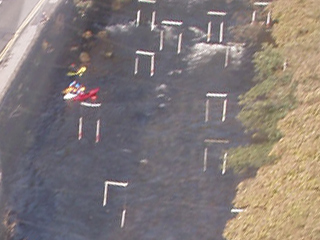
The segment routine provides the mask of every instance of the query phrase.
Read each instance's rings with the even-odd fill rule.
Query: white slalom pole
[[[182,38],[182,33],[180,33],[179,36],[178,41],[178,45],[177,54],[180,54],[181,50]]]
[[[271,13],[269,10],[267,17],[266,25],[269,26],[271,21]]]
[[[226,111],[227,103],[227,99],[225,99],[224,102],[223,107],[222,122],[224,122],[226,117]]]
[[[154,56],[155,55],[151,56],[151,61],[150,74],[151,78],[154,74],[154,67],[155,61]]]
[[[203,172],[205,172],[207,168],[207,156],[208,148],[205,148],[204,153],[204,159]]]
[[[224,175],[226,171],[226,167],[227,155],[227,151],[224,155],[223,161],[222,174],[223,175]]]
[[[78,140],[81,140],[82,136],[82,119],[84,118],[80,117],[79,120],[79,127],[78,136]]]
[[[256,11],[253,11],[252,17],[252,21],[251,23],[252,25],[255,21],[256,17]]]
[[[138,66],[139,58],[137,57],[135,59],[135,63],[134,74],[135,76],[138,72]]]
[[[208,24],[207,35],[207,42],[210,42],[211,37],[211,33],[212,25],[211,27],[212,23],[211,20]]]
[[[224,22],[221,22],[220,27],[220,33],[219,42],[222,43],[223,39],[223,32]]]
[[[225,59],[225,63],[224,67],[226,68],[228,66],[229,60],[229,46],[227,46],[226,51]]]
[[[137,28],[139,26],[140,22],[140,20],[141,10],[138,10],[137,13],[136,26]]]
[[[124,226],[125,221],[126,209],[124,209],[122,213],[121,224],[121,228],[125,227]]]
[[[151,28],[151,31],[153,31],[155,27],[155,21],[156,11],[153,11],[152,14]]]
[[[97,120],[96,133],[96,141],[95,141],[97,144],[100,140],[100,119]]]
[[[208,122],[209,112],[209,99],[207,99],[206,102],[205,117],[205,122]]]
[[[164,30],[161,30],[160,33],[160,42],[159,51],[162,51],[163,47],[163,40],[164,34]]]

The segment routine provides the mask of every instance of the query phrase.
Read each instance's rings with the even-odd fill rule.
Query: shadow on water
[[[138,29],[133,24],[138,4],[132,3],[108,16],[91,13],[86,18],[93,20],[85,25],[80,21],[72,24],[72,6],[63,7],[57,12],[67,16],[64,31],[59,33],[66,38],[54,37],[50,29],[54,28],[54,20],[40,38],[23,66],[2,105],[1,154],[3,169],[4,201],[6,205],[6,219],[8,230],[13,229],[8,239],[162,239],[208,239],[223,240],[222,233],[227,221],[234,216],[230,212],[236,186],[241,179],[229,172],[221,176],[221,157],[227,149],[247,141],[240,124],[235,118],[240,109],[237,103],[238,96],[249,88],[252,71],[250,50],[243,50],[239,63],[224,68],[224,49],[205,43],[207,18],[205,12],[214,8],[233,10],[221,1],[212,6],[210,1],[188,1],[185,8],[181,1],[168,1],[158,5],[159,19],[168,18],[183,19],[186,26],[182,29],[184,34],[181,55],[176,55],[177,29],[166,29],[167,37],[164,50],[158,53],[159,29],[151,32],[148,23],[142,23]],[[96,33],[107,22],[108,40],[104,44],[95,39],[95,45],[88,49],[89,53],[100,53],[111,46],[115,57],[107,59],[98,54],[93,56],[86,74],[79,80],[89,88],[100,87],[99,99],[103,106],[98,109],[83,108],[77,103],[66,103],[61,100],[60,90],[67,86],[70,80],[65,77],[66,66],[76,59],[80,52],[71,54],[69,50],[72,45],[83,43],[76,34],[93,26]],[[228,92],[228,112],[225,122],[221,122],[221,101],[210,100],[210,121],[204,123],[206,92]],[[150,78],[150,59],[141,58],[138,75],[133,76],[135,51],[140,48],[156,52],[155,63],[155,75]],[[113,181],[130,182],[127,188],[109,187],[106,207],[102,206],[105,180]],[[43,38],[49,39],[56,50],[51,54],[42,53],[41,46]],[[214,138],[230,139],[229,145],[208,144],[203,141]],[[96,122],[101,119],[101,142],[95,143]],[[83,117],[83,138],[79,142],[77,138],[79,117]],[[120,228],[121,215],[125,208],[127,216],[124,228]],[[95,6],[110,10],[110,5],[97,1]],[[204,173],[204,148],[208,150],[208,162]],[[103,68],[104,73],[98,72]]]

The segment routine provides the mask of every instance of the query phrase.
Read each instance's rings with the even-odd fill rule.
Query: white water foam
[[[211,57],[218,53],[223,53],[225,54],[227,50],[227,47],[229,47],[229,61],[230,61],[229,65],[235,66],[239,66],[241,64],[241,60],[244,52],[244,48],[243,45],[239,44],[230,44],[230,46],[228,46],[220,44],[211,44],[205,43],[201,42],[203,43],[198,43],[193,46],[190,50],[190,54],[184,58],[183,57],[183,61],[187,62],[189,71],[194,69],[201,64],[206,64],[213,58]]]
[[[107,31],[107,32],[116,34],[117,33],[129,33],[133,32],[136,28],[135,23],[136,25],[135,21],[131,21],[125,24],[117,24],[108,26],[105,28]]]
[[[229,48],[230,52],[230,65],[235,66],[239,66],[241,64],[241,60],[243,56],[245,48],[244,47],[242,44],[234,44]]]
[[[225,46],[223,45],[217,44],[197,43],[190,50],[190,54],[184,58],[183,57],[183,61],[187,62],[188,66],[188,70],[192,70],[196,68],[199,64],[206,64],[213,58],[211,57],[219,52],[221,52],[225,51]]]
[[[192,40],[192,42],[199,42],[201,40],[206,38],[207,34],[207,33],[200,29],[196,27],[188,27],[188,30],[193,33],[194,37]]]

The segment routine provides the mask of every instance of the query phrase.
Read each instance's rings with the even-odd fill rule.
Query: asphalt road
[[[37,4],[38,0],[3,0],[2,4],[0,6],[0,53],[2,50],[8,42],[12,37],[23,21],[31,11],[34,7]]]

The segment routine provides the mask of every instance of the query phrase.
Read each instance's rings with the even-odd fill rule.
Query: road
[[[214,9],[231,11],[225,20],[226,24],[231,22],[232,11],[240,11],[222,2],[214,4],[206,1],[171,1],[167,0],[157,6],[157,27],[151,33],[148,21],[136,28],[137,3],[131,3],[121,12],[108,12],[108,43],[96,39],[90,48],[83,46],[78,33],[85,30],[81,21],[74,21],[72,5],[66,3],[39,38],[23,64],[4,101],[1,111],[0,147],[3,171],[4,215],[6,227],[11,230],[9,239],[98,239],[210,239],[221,240],[224,226],[227,220],[234,216],[230,211],[236,186],[240,179],[229,171],[220,173],[224,155],[228,148],[245,142],[245,137],[236,116],[238,112],[237,97],[247,89],[252,71],[250,52],[240,47],[230,48],[230,64],[225,68],[226,41],[232,37],[227,33],[223,45],[215,44],[217,34],[211,42],[206,42],[207,11]],[[70,48],[77,45],[90,52],[92,59],[87,71],[79,80],[89,88],[100,87],[99,100],[102,104],[100,108],[87,108],[75,103],[64,103],[60,91],[71,81],[65,76],[68,64],[77,60],[80,52],[71,52]],[[160,22],[164,19],[185,21],[183,29],[165,26],[164,50],[159,51]],[[138,70],[134,76],[136,50],[155,52],[155,67],[153,77],[150,73],[151,56],[140,56]],[[52,44],[54,51],[49,53],[42,49],[43,40],[47,40]],[[178,35],[182,29],[183,35],[181,53],[177,54]],[[113,48],[114,58],[105,58],[102,53],[108,48]],[[79,120],[82,116],[83,122],[83,137],[78,141]],[[145,16],[141,19],[149,18],[152,8],[143,8]],[[100,140],[96,142],[97,123],[99,119],[100,125]],[[62,27],[57,28],[56,19],[64,19]],[[207,98],[217,93],[222,94],[223,98]],[[220,26],[220,19],[212,21],[214,27]],[[224,112],[224,105],[227,97],[228,103]]]
[[[3,0],[2,4],[0,6],[0,52],[4,48],[10,39],[12,38],[16,31],[24,20],[32,10],[38,2],[40,0]]]

